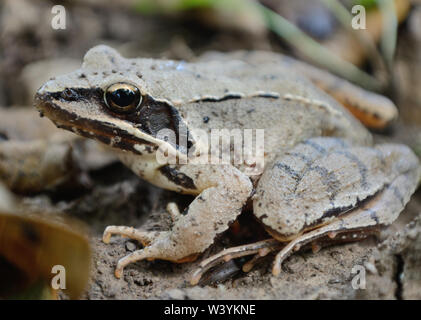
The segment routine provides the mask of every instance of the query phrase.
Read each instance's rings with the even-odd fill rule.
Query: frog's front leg
[[[230,223],[234,221],[241,211],[252,191],[252,183],[246,175],[231,165],[202,165],[188,164],[184,165],[168,165],[157,170],[154,182],[159,185],[178,186],[181,192],[199,194],[182,214],[171,205],[167,208],[173,218],[173,226],[171,230],[157,233],[143,232],[132,228],[111,226],[106,229],[104,235],[104,241],[108,242],[111,234],[118,234],[138,240],[145,246],[142,250],[138,250],[119,260],[115,273],[116,277],[120,277],[125,266],[134,262],[145,259],[151,260],[158,259],[176,262],[185,262],[193,260],[213,243],[216,236],[226,230]]]

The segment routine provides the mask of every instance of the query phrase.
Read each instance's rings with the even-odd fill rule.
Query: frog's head
[[[101,45],[93,48],[86,53],[81,69],[69,74],[54,78],[45,83],[38,91],[35,97],[35,103],[41,115],[45,115],[59,127],[72,131],[80,135],[98,140],[106,144],[119,149],[138,153],[142,150],[155,150],[162,144],[168,144],[164,140],[160,139],[158,133],[163,129],[173,130],[179,138],[180,127],[183,123],[177,110],[170,104],[164,101],[159,101],[148,95],[147,85],[143,79],[139,69],[131,60],[122,58],[117,51],[109,47]],[[171,145],[180,151],[185,153],[185,148],[176,145]]]

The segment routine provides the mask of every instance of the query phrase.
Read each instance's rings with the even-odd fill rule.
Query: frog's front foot
[[[149,260],[160,259],[164,259],[173,261],[177,260],[176,257],[169,256],[162,251],[167,249],[159,249],[159,242],[167,242],[170,240],[168,236],[169,231],[142,231],[132,227],[124,226],[108,226],[103,233],[103,242],[107,244],[109,243],[112,236],[117,235],[135,240],[141,243],[144,247],[144,249],[136,251],[122,258],[118,261],[115,273],[116,278],[120,278],[123,272],[124,267],[131,263],[146,259]],[[177,220],[180,213],[178,206],[172,202],[167,204],[167,211],[171,216],[173,223]],[[189,259],[183,259],[182,262],[189,261]]]
[[[112,235],[118,235],[139,241],[144,247],[143,249],[134,251],[134,252],[120,259],[117,264],[115,275],[118,279],[121,277],[124,268],[129,264],[146,259],[151,261],[157,259],[166,260],[179,263],[193,261],[198,256],[194,254],[190,255],[183,253],[182,250],[171,250],[171,248],[176,248],[177,240],[173,237],[171,232],[167,231],[155,232],[157,231],[141,231],[131,227],[121,226],[110,226],[105,229],[103,236],[103,242],[108,244]]]
[[[135,262],[147,259],[151,261],[157,259],[167,260],[178,263],[181,263],[193,261],[197,258],[196,254],[189,256],[183,258],[178,260],[176,256],[172,257],[170,253],[168,256],[168,249],[165,245],[163,249],[159,243],[155,243],[150,246],[143,248],[145,249],[138,250],[120,259],[117,264],[115,271],[115,275],[117,278],[121,278],[124,268],[128,265]]]
[[[119,260],[115,271],[115,275],[118,279],[121,277],[124,267],[133,262],[140,261],[140,260],[149,259],[153,260],[159,256],[158,252],[152,248],[152,250],[148,249],[148,246],[152,245],[157,238],[162,237],[165,232],[147,231],[141,231],[132,227],[122,226],[108,226],[105,230],[103,234],[103,242],[107,244],[110,242],[111,236],[118,235],[132,239],[140,242],[145,248],[141,250],[138,250],[124,257]]]
[[[175,177],[183,176],[194,177],[194,185],[197,189],[198,195],[182,214],[175,204],[171,203],[167,206],[167,210],[172,217],[173,223],[171,230],[158,232],[147,232],[128,227],[116,226],[107,227],[104,233],[103,242],[108,243],[112,235],[116,234],[137,240],[143,244],[144,248],[134,252],[119,260],[115,273],[116,277],[121,277],[124,267],[131,263],[145,259],[152,260],[157,259],[180,263],[194,261],[197,256],[208,248],[213,243],[216,236],[228,229],[230,222],[234,221],[241,211],[252,191],[252,185],[250,179],[237,169],[231,166],[219,165],[187,165],[179,168],[175,166],[169,169]]]

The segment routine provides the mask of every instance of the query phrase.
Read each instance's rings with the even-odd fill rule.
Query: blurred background
[[[296,256],[290,259],[286,268],[296,270],[277,283],[271,282],[267,264],[246,276],[242,275],[238,266],[231,262],[210,281],[224,283],[202,288],[186,288],[185,282],[193,266],[175,265],[164,262],[141,262],[142,269],[129,267],[123,282],[112,277],[116,258],[136,249],[138,244],[122,238],[114,247],[101,244],[100,237],[105,226],[112,224],[140,226],[149,230],[167,229],[171,223],[164,210],[168,201],[176,201],[183,209],[192,198],[158,189],[138,179],[111,155],[98,148],[95,143],[58,130],[46,120],[39,118],[32,105],[35,92],[48,78],[78,69],[85,52],[96,44],[106,44],[115,48],[124,56],[164,58],[191,61],[208,51],[261,50],[281,52],[325,69],[369,90],[377,91],[391,98],[399,108],[401,118],[388,129],[375,133],[376,142],[391,141],[406,143],[421,157],[421,6],[421,0],[186,0],[84,0],[60,1],[38,0],[1,0],[0,5],[0,179],[5,186],[5,193],[15,197],[19,209],[8,207],[3,212],[19,212],[25,220],[27,212],[48,212],[52,215],[67,216],[81,220],[90,227],[89,239],[85,237],[88,233],[70,235],[70,230],[75,230],[71,222],[64,227],[69,233],[68,240],[75,236],[81,247],[90,246],[83,258],[91,263],[91,267],[78,264],[79,272],[89,275],[88,289],[82,289],[88,277],[83,275],[71,297],[99,299],[132,298],[235,298],[421,298],[420,255],[420,237],[412,235],[419,242],[405,242],[405,235],[392,251],[389,246],[379,258],[384,270],[371,276],[378,281],[363,293],[348,289],[349,270],[356,260],[373,263],[373,253],[370,247],[359,244],[347,245],[344,253],[333,250],[321,252],[321,258]],[[16,267],[27,281],[25,285],[5,284],[0,287],[0,297],[20,296],[28,283],[48,283],[48,270],[29,258],[23,262],[15,258],[10,245],[12,239],[3,232],[0,236],[0,269],[3,256],[11,268]],[[407,208],[404,219],[388,233],[397,232],[421,213],[421,196],[418,192]],[[365,31],[351,29],[352,9],[354,5],[363,5],[367,10]],[[35,216],[35,221],[27,223],[47,234],[45,242],[54,242],[58,225],[47,225]],[[242,240],[234,233],[220,240],[208,254],[229,245],[250,241],[250,234],[242,234]],[[55,15],[51,10],[56,4],[65,7],[65,29],[53,29],[51,23]],[[313,264],[301,265],[302,259],[320,259],[322,266],[339,266],[337,270],[315,272]],[[23,241],[23,235],[14,240],[29,251],[46,251],[46,244],[33,247]],[[405,271],[412,282],[396,282],[396,276]],[[0,223],[12,223],[9,216],[1,214]],[[54,293],[46,297],[69,298],[66,294],[58,295]],[[42,290],[35,293],[35,297],[45,297]],[[82,259],[68,253],[67,259]],[[419,229],[419,222],[414,222],[415,230]],[[285,291],[285,286],[295,289]]]

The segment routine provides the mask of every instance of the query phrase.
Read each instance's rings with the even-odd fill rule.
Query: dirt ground
[[[242,259],[231,261],[217,270],[201,285],[193,287],[189,285],[189,277],[201,260],[230,246],[252,242],[253,238],[247,233],[241,237],[228,230],[194,263],[177,264],[163,261],[143,261],[127,266],[121,279],[114,278],[114,269],[118,259],[141,247],[133,241],[116,237],[107,245],[101,242],[102,232],[107,225],[125,225],[137,227],[143,230],[165,230],[171,227],[170,218],[165,209],[167,203],[174,200],[183,210],[193,198],[157,188],[139,179],[119,162],[111,160],[88,172],[94,186],[81,195],[43,193],[26,199],[32,203],[45,203],[85,222],[91,229],[91,241],[93,252],[91,279],[82,299],[421,299],[421,189],[414,195],[399,219],[376,238],[371,238],[361,242],[331,246],[315,254],[310,251],[300,251],[285,261],[279,277],[273,277],[270,271],[273,256],[268,256],[249,273],[240,272]],[[36,0],[5,0],[0,5],[0,23],[2,31],[0,41],[0,107],[31,106],[34,92],[49,77],[77,68],[84,53],[92,46],[103,43],[113,46],[126,56],[164,57],[189,60],[209,50],[231,51],[238,49],[261,49],[278,51],[286,48],[273,34],[253,34],[209,27],[198,27],[195,21],[171,17],[142,17],[123,6],[99,5],[97,1],[62,1],[68,10],[68,30],[57,32],[52,30],[48,24],[51,13],[51,2]],[[419,73],[410,70],[421,68],[418,54],[421,49],[421,36],[416,27],[421,21],[421,9],[414,4],[408,19],[400,29],[395,73],[398,84],[392,95],[403,116],[387,133],[375,134],[376,142],[392,141],[406,143],[421,155],[421,98],[417,90],[420,84]],[[353,289],[354,266],[363,266],[367,272],[366,289]],[[246,211],[238,221],[245,229],[255,222]]]

